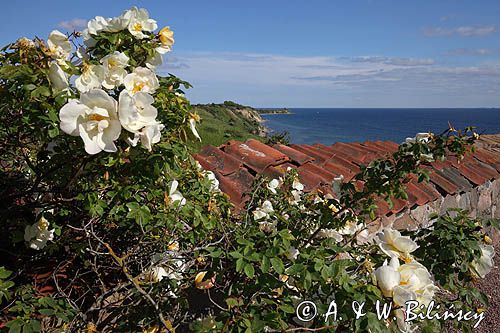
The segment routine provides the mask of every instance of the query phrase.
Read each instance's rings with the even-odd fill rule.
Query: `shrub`
[[[461,212],[454,218],[447,216],[437,218],[433,228],[411,233],[414,239],[388,228],[375,237],[367,232],[367,225],[375,216],[376,198],[406,198],[405,184],[413,173],[423,182],[428,176],[420,166],[450,154],[465,155],[476,137],[471,127],[460,133],[450,129],[440,135],[420,134],[401,145],[391,157],[371,162],[349,183],[337,177],[329,190],[306,193],[295,171],[289,170],[281,179],[258,178],[243,213],[235,215],[226,195],[220,191],[214,174],[201,168],[191,157],[185,141],[199,138],[195,127],[199,118],[192,110],[182,91],[190,85],[174,76],[158,77],[154,71],[173,44],[173,34],[167,27],[159,31],[146,10],[134,8],[113,19],[95,17],[84,32],[66,36],[54,30],[47,40],[22,38],[3,48],[0,54],[0,142],[2,233],[1,249],[5,267],[0,268],[0,300],[3,304],[2,319],[11,332],[56,331],[247,331],[297,330],[302,326],[328,330],[373,331],[444,328],[444,321],[421,320],[403,323],[405,301],[417,300],[426,305],[434,301],[444,306],[459,303],[475,311],[473,297],[486,301],[471,286],[475,276],[483,276],[491,269],[493,253],[480,225]],[[303,301],[316,302],[318,313],[326,313],[333,299],[339,307],[337,316],[299,321],[304,311],[296,307]],[[379,320],[375,308],[378,302],[390,303],[393,311],[388,318]],[[351,304],[365,302],[364,315],[356,320]],[[462,320],[460,328],[469,330],[474,323]],[[439,248],[447,241],[450,257]],[[456,299],[446,298],[445,290],[456,294]]]

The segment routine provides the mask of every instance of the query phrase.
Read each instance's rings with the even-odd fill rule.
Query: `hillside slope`
[[[250,138],[261,140],[267,135],[267,129],[262,125],[263,120],[258,111],[251,107],[240,105],[233,102],[227,101],[222,104],[203,104],[193,105],[193,110],[201,116],[201,123],[197,127],[203,142],[193,142],[192,146],[197,150],[206,145],[210,144],[216,146],[223,144],[230,140],[246,140]]]

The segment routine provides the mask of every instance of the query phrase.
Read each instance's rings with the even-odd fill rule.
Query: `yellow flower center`
[[[48,228],[48,223],[46,219],[45,218],[41,218],[38,223],[38,228],[41,230],[47,230]]]
[[[143,27],[141,23],[135,23],[132,28],[133,28],[134,31],[142,31]]]
[[[413,258],[408,254],[404,253],[400,253],[399,255],[399,259],[401,259],[405,264],[409,264],[409,263],[413,262]],[[398,250],[397,248],[393,246],[393,247],[396,251]]]
[[[98,114],[91,114],[88,116],[88,120],[93,121],[99,121],[104,120],[107,118],[103,116]]]
[[[109,60],[108,58],[108,68],[111,68],[116,66],[117,65],[117,61],[114,59],[110,58]]]
[[[136,93],[142,91],[143,87],[144,89],[145,84],[144,82],[134,83],[134,88],[132,90],[133,93]]]
[[[199,115],[197,114],[193,114],[189,115],[191,116],[190,118],[197,122],[199,122],[201,119]]]

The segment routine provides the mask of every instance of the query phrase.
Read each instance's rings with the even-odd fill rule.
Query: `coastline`
[[[291,115],[295,113],[289,111],[287,112],[272,112],[258,113],[261,115]]]

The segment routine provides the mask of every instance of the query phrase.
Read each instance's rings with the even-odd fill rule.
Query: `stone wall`
[[[472,217],[495,218],[500,218],[500,179],[488,181],[482,185],[475,187],[468,191],[453,195],[447,195],[425,205],[409,208],[397,214],[382,217],[376,221],[371,226],[371,231],[391,226],[396,229],[406,229],[413,230],[422,227],[426,227],[430,225],[429,214],[436,213],[442,215],[450,208],[461,208],[469,211]]]

